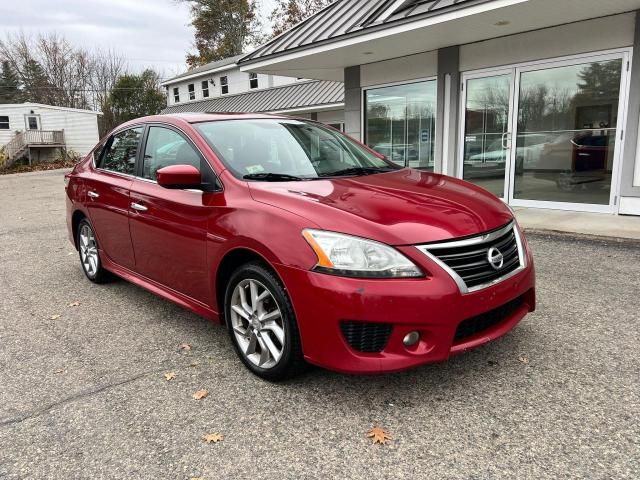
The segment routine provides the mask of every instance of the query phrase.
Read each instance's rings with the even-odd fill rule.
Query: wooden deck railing
[[[12,163],[16,158],[19,155],[30,146],[45,146],[49,145],[54,146],[64,146],[65,142],[64,137],[64,131],[31,130],[27,130],[17,134],[5,147],[5,152],[7,156],[9,163]]]

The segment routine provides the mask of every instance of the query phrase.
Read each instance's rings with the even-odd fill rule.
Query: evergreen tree
[[[103,106],[103,110],[115,125],[133,119],[144,116],[158,114],[166,105],[166,98],[160,89],[158,74],[152,70],[148,69],[139,75],[129,74],[120,76],[115,84],[107,102]]]
[[[22,99],[19,82],[19,78],[9,62],[5,60],[2,64],[0,76],[0,103],[21,103]]]

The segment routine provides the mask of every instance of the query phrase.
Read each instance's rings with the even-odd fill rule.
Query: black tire
[[[95,269],[87,266],[83,258],[83,247],[81,237],[84,229],[88,229],[91,233],[93,237],[93,241],[95,245],[96,252],[99,252],[98,242],[95,236],[95,232],[91,224],[87,218],[83,218],[78,225],[76,233],[76,243],[78,250],[81,267],[86,277],[92,282],[98,284],[102,284],[111,281],[113,278],[112,274],[105,269],[102,265],[99,254],[96,254],[95,259],[96,264]]]
[[[292,305],[284,287],[278,277],[268,268],[264,264],[257,262],[252,262],[239,267],[232,275],[226,289],[225,297],[224,312],[230,338],[238,357],[252,373],[268,381],[277,382],[293,378],[303,372],[307,365],[303,357],[299,331]],[[282,355],[275,365],[268,368],[263,368],[252,363],[241,349],[232,324],[231,306],[234,290],[242,281],[255,280],[267,288],[275,300],[280,310],[282,322],[285,331]]]

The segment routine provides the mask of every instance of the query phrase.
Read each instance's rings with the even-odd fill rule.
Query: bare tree
[[[103,107],[118,77],[126,72],[125,60],[113,51],[97,51],[93,52],[74,46],[63,36],[53,33],[30,36],[21,33],[17,35],[8,35],[4,40],[0,40],[0,61],[6,61],[17,76],[20,84],[22,98],[26,101],[44,103],[73,108],[92,108],[99,109]]]

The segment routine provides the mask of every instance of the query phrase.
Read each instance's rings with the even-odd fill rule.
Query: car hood
[[[410,169],[403,169],[397,171],[366,176],[295,182],[250,182],[250,191],[254,200],[286,210],[309,220],[312,227],[373,239],[392,245],[408,245],[446,240],[474,235],[501,227],[512,219],[512,214],[503,202],[488,192],[476,186],[457,179],[427,172]]]

